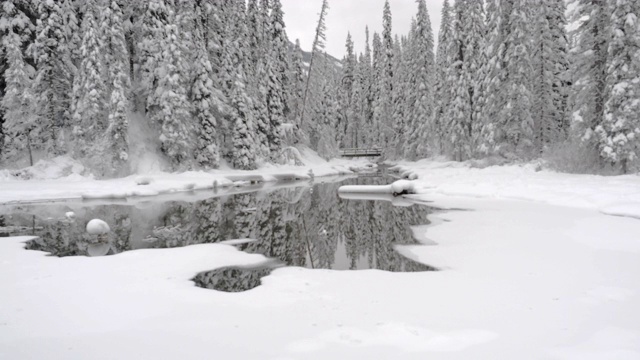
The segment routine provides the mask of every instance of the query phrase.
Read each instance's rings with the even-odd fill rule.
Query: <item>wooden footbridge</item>
[[[382,155],[382,148],[346,148],[344,149],[340,149],[340,155],[343,157],[377,157]]]

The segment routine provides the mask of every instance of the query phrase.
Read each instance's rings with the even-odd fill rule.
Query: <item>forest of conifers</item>
[[[66,154],[88,165],[98,176],[128,175],[134,148],[146,142],[166,159],[168,170],[217,168],[223,161],[237,169],[253,169],[265,163],[282,162],[284,152],[292,146],[307,146],[329,159],[344,147],[381,147],[387,159],[415,159],[442,156],[459,161],[488,158],[498,162],[542,159],[557,170],[581,172],[627,172],[637,170],[640,142],[640,2],[632,0],[492,0],[445,0],[436,44],[425,0],[418,0],[410,33],[399,37],[392,32],[392,10],[387,2],[382,10],[383,33],[368,34],[364,53],[356,54],[350,35],[346,41],[346,54],[340,62],[325,53],[325,19],[329,6],[325,0],[317,20],[316,36],[310,56],[288,39],[280,0],[4,0],[0,9],[1,62],[0,154],[3,167],[21,165]]]

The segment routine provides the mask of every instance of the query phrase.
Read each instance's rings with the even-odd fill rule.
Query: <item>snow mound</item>
[[[94,219],[90,221],[89,221],[86,226],[86,230],[89,234],[94,235],[102,235],[107,233],[111,230],[108,224],[102,220],[98,219]]]
[[[153,178],[146,176],[140,176],[135,178],[135,183],[138,185],[150,185],[153,180]]]
[[[32,166],[17,170],[0,170],[0,181],[31,180],[43,180],[62,179],[70,181],[92,179],[93,177],[85,167],[79,162],[67,156],[60,156],[47,160],[41,160]]]

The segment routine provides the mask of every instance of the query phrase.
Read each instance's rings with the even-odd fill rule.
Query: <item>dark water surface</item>
[[[156,200],[146,203],[105,205],[75,204],[27,205],[0,209],[0,227],[5,236],[19,234],[35,235],[39,237],[27,243],[26,249],[44,251],[58,257],[110,255],[141,248],[169,248],[208,243],[218,243],[234,239],[252,239],[236,246],[245,252],[261,254],[270,259],[257,268],[232,267],[222,268],[198,274],[193,280],[200,287],[232,292],[248,290],[259,285],[261,278],[279,266],[297,266],[316,269],[351,270],[376,269],[393,272],[431,271],[436,269],[404,257],[393,248],[397,245],[419,244],[411,230],[411,226],[428,224],[427,215],[435,209],[419,205],[397,207],[386,201],[343,200],[338,197],[338,188],[342,185],[386,184],[394,180],[381,177],[360,177],[336,183],[314,184],[305,183],[276,190],[221,196],[210,193],[211,198],[191,202],[174,200],[161,202]],[[86,223],[96,217],[109,223],[112,232],[99,239],[85,232]]]

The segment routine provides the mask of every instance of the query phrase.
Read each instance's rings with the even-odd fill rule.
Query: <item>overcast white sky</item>
[[[347,33],[351,32],[355,45],[355,49],[358,53],[364,51],[365,31],[365,26],[369,26],[371,37],[374,31],[382,33],[382,15],[385,0],[329,0],[329,9],[326,22],[327,28],[327,52],[338,58],[342,58],[345,51],[345,44]],[[291,41],[300,39],[303,50],[310,51],[321,6],[323,0],[281,0],[285,14],[286,31]],[[394,34],[402,35],[409,32],[411,20],[417,13],[417,3],[413,0],[390,0],[393,22],[392,26]],[[440,14],[444,0],[426,0],[435,40],[436,40],[440,24]]]

